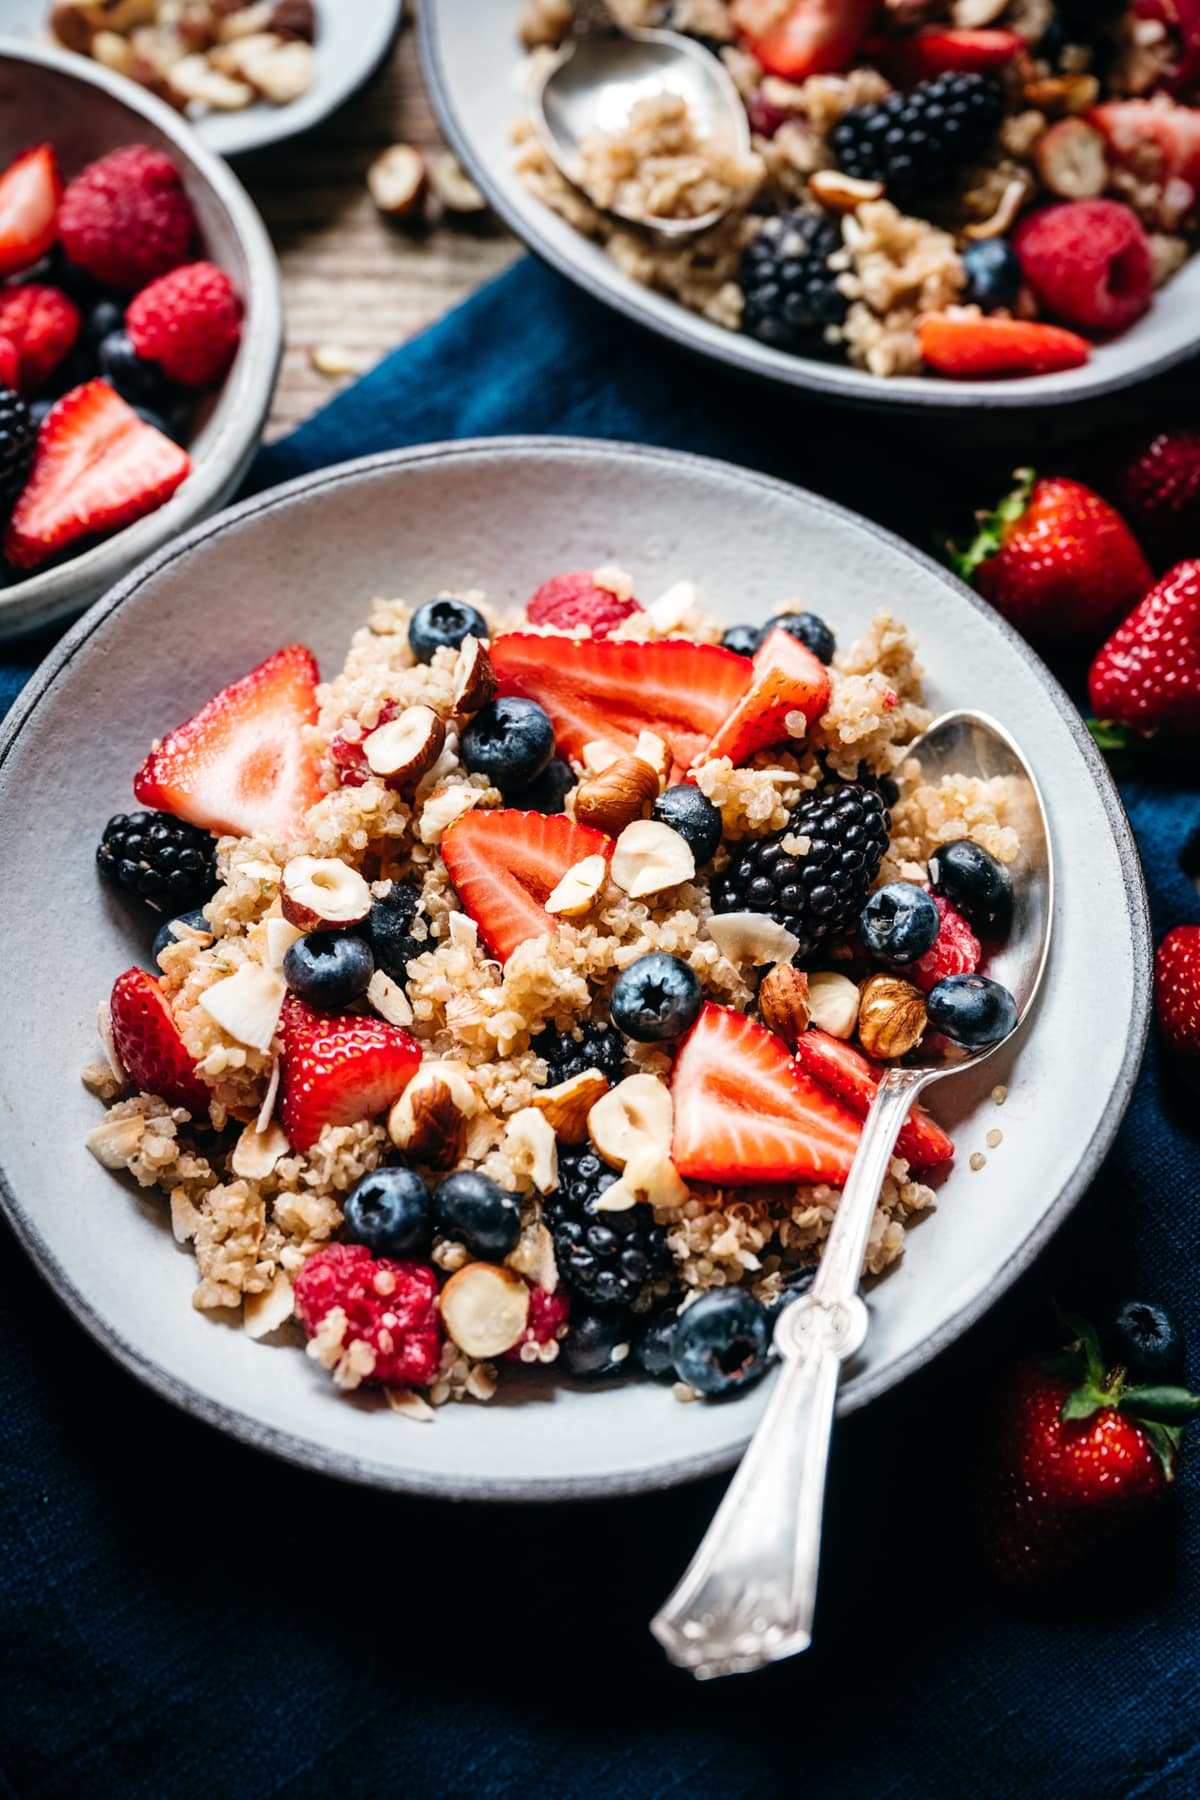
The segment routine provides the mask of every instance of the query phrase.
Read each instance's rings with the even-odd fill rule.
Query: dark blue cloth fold
[[[832,1471],[817,1646],[801,1661],[703,1690],[663,1665],[645,1622],[680,1570],[721,1492],[719,1481],[639,1500],[549,1509],[437,1505],[352,1490],[271,1462],[169,1409],[96,1351],[7,1240],[0,1318],[0,1468],[4,1555],[0,1629],[0,1791],[17,1796],[432,1795],[762,1797],[795,1793],[957,1800],[966,1795],[1103,1800],[1200,1793],[1200,1492],[1186,1463],[1171,1524],[1124,1574],[1116,1569],[1087,1599],[1031,1610],[1000,1599],[974,1572],[964,1445],[982,1410],[988,1370],[1046,1336],[1049,1297],[1092,1312],[1137,1289],[1171,1304],[1200,1346],[1200,1162],[1193,1113],[1171,1087],[1153,1043],[1136,1097],[1103,1176],[1031,1274],[954,1350],[838,1431]],[[549,432],[635,439],[727,456],[826,491],[918,539],[1001,486],[1008,456],[941,442],[940,429],[830,409],[707,369],[622,322],[527,261],[382,365],[256,463],[256,487],[368,451],[445,437]],[[1125,785],[1159,932],[1200,912],[1179,854],[1200,821],[1196,769],[1187,777]],[[30,646],[0,671],[0,704],[8,704],[32,665]]]

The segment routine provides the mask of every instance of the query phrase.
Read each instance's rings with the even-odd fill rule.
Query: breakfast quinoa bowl
[[[765,1371],[772,1313],[807,1289],[884,1062],[904,1057],[928,1030],[975,1048],[1010,1030],[1012,996],[979,970],[1007,927],[1019,840],[1014,802],[1004,780],[924,779],[910,749],[927,723],[914,639],[884,610],[843,650],[823,618],[785,600],[765,625],[719,628],[686,581],[643,608],[622,570],[606,568],[550,579],[519,614],[497,619],[481,593],[374,602],[339,675],[322,685],[306,648],[281,649],[153,746],[133,784],[142,811],[110,819],[97,852],[100,875],[152,908],[161,921],[150,969],[129,968],[99,1010],[105,1054],[83,1077],[108,1110],[87,1139],[97,1159],[165,1196],[175,1237],[196,1257],[195,1307],[261,1338],[302,1329],[309,1353],[343,1390],[380,1390],[400,1413],[422,1420],[447,1399],[488,1399],[515,1363],[544,1380],[640,1373],[672,1382],[680,1399],[736,1391]],[[954,1144],[931,1116],[914,1109],[881,1192],[865,1266],[880,1275],[902,1255],[906,1223],[928,1209]]]

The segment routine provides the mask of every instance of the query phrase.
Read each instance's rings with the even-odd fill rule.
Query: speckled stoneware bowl
[[[513,168],[512,127],[524,110],[521,50],[518,27],[525,0],[423,0],[418,21],[426,80],[444,131],[497,212],[534,252],[586,290],[673,343],[749,374],[860,406],[967,412],[966,425],[983,413],[1039,412],[1041,430],[1049,428],[1044,409],[1084,409],[1086,402],[1107,402],[1102,409],[1086,408],[1088,420],[1099,409],[1105,418],[1118,411],[1112,397],[1200,351],[1200,257],[1158,294],[1148,315],[1118,339],[1097,347],[1087,366],[1063,373],[1010,381],[954,381],[930,376],[883,378],[843,365],[785,353],[712,323],[624,275],[601,247],[580,235],[529,193]],[[989,422],[991,435],[1004,437],[1003,420],[994,416]],[[1077,429],[1085,421],[1060,419],[1056,430]]]
[[[35,142],[50,139],[67,180],[92,159],[136,141],[164,149],[178,167],[198,217],[206,255],[228,272],[245,304],[242,343],[221,389],[203,406],[189,451],[194,465],[188,478],[165,506],[71,559],[0,588],[0,637],[15,635],[80,611],[148,555],[227,501],[238,486],[259,443],[273,392],[283,341],[283,317],[277,265],[267,234],[248,196],[224,163],[206,151],[180,116],[132,84],[79,57],[0,37],[0,167]]]
[[[689,576],[715,615],[759,619],[783,596],[800,593],[849,641],[884,600],[917,631],[934,707],[986,707],[1019,741],[1042,785],[1061,874],[1050,967],[1038,1009],[1012,1049],[938,1091],[936,1108],[959,1145],[933,1214],[911,1233],[902,1263],[871,1292],[872,1332],[841,1393],[844,1410],[864,1405],[952,1342],[1022,1271],[1087,1186],[1116,1130],[1135,1080],[1148,1018],[1150,953],[1145,902],[1134,844],[1108,775],[1070,703],[1026,645],[951,576],[897,540],[811,494],[713,462],[614,444],[505,440],[429,447],[348,464],[263,495],[204,525],[149,561],[78,624],[23,696],[0,743],[0,943],[19,992],[0,1013],[0,1156],[4,1202],[23,1242],[64,1303],[118,1359],[166,1397],[246,1440],[316,1468],[379,1485],[447,1495],[530,1499],[635,1491],[731,1465],[761,1413],[763,1387],[727,1404],[680,1405],[663,1386],[635,1382],[588,1388],[525,1372],[489,1406],[449,1405],[430,1426],[414,1426],[365,1396],[347,1400],[297,1347],[258,1344],[192,1310],[193,1258],[173,1242],[164,1201],[103,1170],[83,1145],[101,1110],[77,1074],[96,1055],[95,1014],[117,972],[148,955],[150,932],[96,877],[91,846],[107,815],[129,802],[131,776],[151,740],[282,643],[307,640],[332,675],[374,594],[425,598],[447,587],[484,587],[496,605],[520,604],[555,569],[623,562],[647,598]],[[997,1124],[1005,1138],[978,1173],[968,1163]],[[54,933],[31,895],[54,895]],[[988,1098],[998,1081],[1011,1090],[1002,1112]]]

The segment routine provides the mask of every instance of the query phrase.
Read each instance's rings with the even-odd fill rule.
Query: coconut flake
[[[800,940],[767,914],[743,911],[714,915],[707,923],[708,934],[725,956],[735,965],[749,962],[757,965],[790,961],[800,947]]]
[[[239,1043],[264,1053],[271,1048],[287,987],[279,975],[255,963],[246,963],[233,974],[216,983],[201,995],[199,1004],[217,1024]]]
[[[250,1338],[258,1341],[276,1330],[293,1315],[294,1303],[292,1283],[287,1274],[281,1270],[276,1275],[270,1287],[260,1294],[246,1294],[243,1306],[243,1329]]]
[[[402,987],[383,971],[378,969],[373,974],[366,990],[366,998],[375,1011],[387,1022],[399,1028],[406,1028],[412,1025],[414,1016],[410,1002]]]

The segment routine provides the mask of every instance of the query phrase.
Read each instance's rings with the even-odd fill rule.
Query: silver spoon
[[[756,1433],[695,1557],[681,1582],[652,1622],[652,1629],[672,1660],[701,1678],[746,1672],[805,1650],[811,1642],[828,1452],[842,1365],[863,1346],[869,1326],[868,1309],[858,1289],[876,1203],[904,1118],[925,1088],[960,1069],[977,1065],[1012,1039],[1012,1035],[976,1052],[921,1046],[883,1075],[810,1292],[782,1311],[773,1337],[783,1365]],[[1014,922],[1003,947],[988,959],[987,973],[1008,988],[1016,1001],[1018,1030],[1034,1003],[1046,965],[1051,938],[1054,884],[1052,851],[1043,802],[1035,779],[1012,739],[995,721],[977,712],[944,714],[912,748],[925,780],[937,783],[944,774],[1007,776],[1012,782],[1011,815],[1022,846],[1014,866]]]
[[[648,29],[622,30],[614,23],[605,0],[573,0],[573,34],[532,84],[530,95],[534,123],[547,154],[567,180],[580,187],[581,144],[590,131],[620,132],[636,102],[666,91],[683,96],[700,135],[729,135],[741,150],[749,151],[751,139],[747,116],[737,89],[721,61],[701,44],[676,32]],[[727,204],[692,219],[647,218],[617,209],[614,215],[668,237],[685,237],[711,228],[729,208]]]

